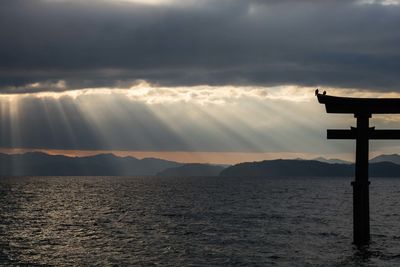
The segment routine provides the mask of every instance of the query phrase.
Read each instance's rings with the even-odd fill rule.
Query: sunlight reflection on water
[[[0,183],[0,265],[101,265],[144,265],[182,266],[239,265],[262,266],[276,264],[280,266],[343,266],[350,265],[373,266],[379,265],[396,266],[400,264],[400,231],[398,227],[400,216],[397,199],[400,193],[400,179],[372,179],[371,190],[371,222],[372,244],[364,250],[357,250],[351,245],[352,233],[352,193],[349,179],[339,178],[244,179],[233,178],[159,178],[97,177],[26,177],[22,178],[1,178]]]

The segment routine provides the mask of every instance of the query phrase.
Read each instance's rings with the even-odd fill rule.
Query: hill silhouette
[[[344,164],[334,164],[326,163],[314,160],[287,160],[279,159],[277,160],[269,160],[258,162],[241,163],[227,168],[221,172],[220,176],[231,176],[254,177],[276,177],[299,176],[317,176],[321,177],[332,176],[348,176],[352,175],[354,171],[352,165]]]
[[[347,177],[345,176],[354,177],[354,164],[340,164],[336,163],[334,164],[326,163],[314,160],[286,160],[280,159],[278,160],[273,160],[257,162],[240,163],[227,168],[221,172],[220,176],[231,177]],[[400,165],[389,162],[369,163],[369,170],[370,176],[377,177],[400,177]]]
[[[348,164],[353,164],[353,162],[343,160],[334,158],[330,159],[329,159],[322,157],[318,157],[311,160],[314,160],[327,163],[331,163]]]
[[[400,155],[396,154],[392,154],[388,155],[384,154],[373,158],[369,161],[372,163],[383,162],[389,162],[397,164],[400,164]]]
[[[92,156],[82,157],[70,157],[59,155],[50,155],[39,152],[28,152],[30,153],[12,155],[0,153],[0,175],[5,176],[51,176],[56,175],[75,176],[100,176],[105,175],[122,176],[126,175],[145,176],[152,176],[167,168],[182,166],[182,163],[159,159],[147,158],[141,160],[133,157],[118,157],[112,154],[100,154]]]
[[[354,164],[332,163],[323,162],[316,160],[305,160],[301,159],[289,160],[283,159],[241,163],[227,167],[219,165],[193,163],[187,164],[155,158],[149,158],[139,159],[132,157],[119,157],[112,154],[100,154],[92,156],[82,157],[69,157],[61,155],[50,155],[39,152],[28,152],[30,153],[12,155],[0,153],[0,176],[122,176],[186,176],[190,177],[203,176],[261,177],[307,177],[313,176],[326,177],[343,176],[354,177]],[[400,177],[400,164],[396,164],[385,160],[395,160],[400,155],[381,155],[376,158],[378,162],[369,163],[369,168],[370,176],[381,177]]]

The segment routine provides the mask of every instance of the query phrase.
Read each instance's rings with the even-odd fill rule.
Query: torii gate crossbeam
[[[331,130],[327,130],[327,139],[356,139],[355,180],[351,183],[353,187],[353,213],[354,243],[358,246],[368,244],[370,240],[369,192],[368,166],[369,154],[369,139],[400,139],[400,130],[377,130],[373,127],[369,127],[369,120],[373,114],[400,114],[400,98],[357,98],[339,97],[316,93],[319,103],[325,104],[327,113],[353,114],[357,121],[357,126],[347,130],[337,129]]]

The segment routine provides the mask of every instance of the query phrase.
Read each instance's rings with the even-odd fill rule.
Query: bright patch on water
[[[24,178],[0,178],[0,265],[13,266],[107,265],[126,266],[138,265],[187,266],[264,266],[272,265],[285,266],[400,266],[400,230],[398,226],[400,216],[398,200],[400,196],[400,179],[372,179],[371,190],[371,221],[372,243],[367,249],[358,250],[352,246],[352,191],[349,179],[337,178],[260,179],[198,178],[136,178],[108,177],[28,177]]]

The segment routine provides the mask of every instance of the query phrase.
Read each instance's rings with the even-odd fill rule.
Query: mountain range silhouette
[[[224,165],[192,163],[187,164],[155,158],[138,159],[133,157],[119,157],[112,154],[101,154],[83,157],[71,157],[60,155],[50,155],[40,152],[30,152],[23,154],[8,154],[0,153],[0,176],[7,176],[164,176],[186,176],[190,177],[201,176],[246,177],[297,177],[312,176],[331,177],[354,176],[354,164],[343,160],[319,158],[313,160],[299,159],[282,159],[240,163],[230,166]],[[400,154],[380,155],[370,160],[370,176],[381,177],[400,177]]]

